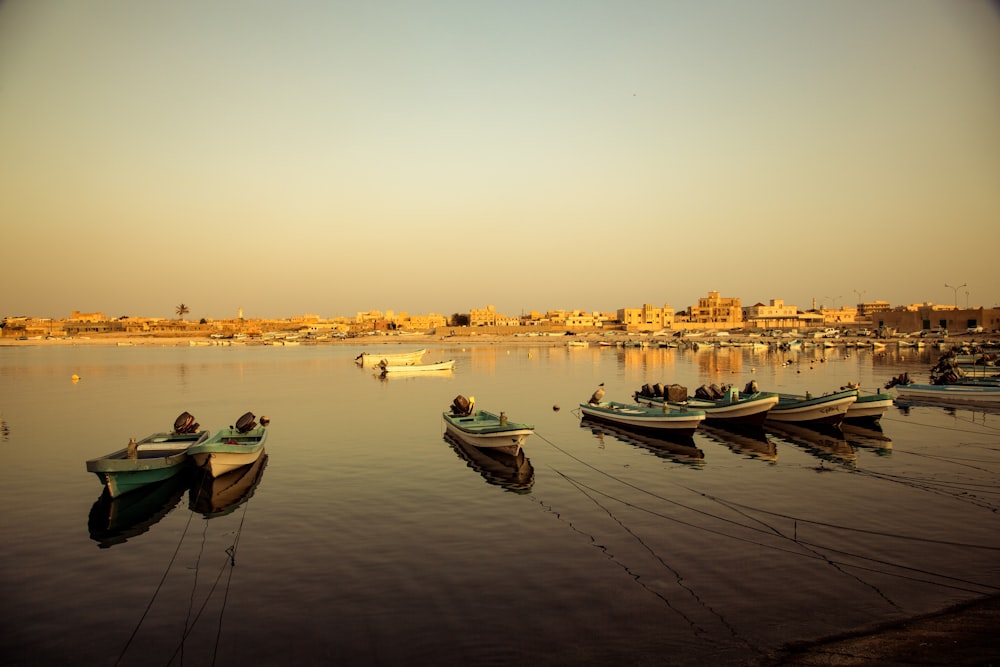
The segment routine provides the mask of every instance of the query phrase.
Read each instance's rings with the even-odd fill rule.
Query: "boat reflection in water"
[[[814,426],[804,426],[786,423],[774,424],[768,423],[767,430],[781,439],[805,449],[809,453],[823,460],[854,465],[856,461],[856,452],[847,440],[839,427],[818,425]]]
[[[524,494],[530,492],[534,482],[534,468],[522,449],[515,456],[493,448],[478,448],[467,444],[446,432],[443,437],[459,457],[466,462],[468,466],[480,474],[489,483],[515,493]]]
[[[843,422],[841,428],[849,444],[874,450],[874,453],[880,456],[891,456],[893,444],[891,438],[885,435],[880,424],[862,424]]]
[[[100,548],[107,548],[124,542],[146,532],[170,512],[179,503],[192,478],[187,470],[158,483],[148,485],[113,499],[105,488],[90,510],[88,521],[88,528],[91,539],[97,542]]]
[[[668,459],[679,463],[700,465],[704,463],[704,452],[695,445],[693,438],[689,436],[667,435],[652,435],[648,433],[640,433],[627,430],[602,421],[597,421],[585,416],[581,419],[580,427],[589,429],[602,444],[605,435],[609,435],[622,442],[642,447],[659,457]]]
[[[189,508],[207,518],[213,518],[230,514],[237,508],[251,498],[261,479],[268,457],[265,452],[253,463],[236,469],[214,478],[207,471],[198,470],[189,492]]]
[[[756,458],[772,463],[776,462],[778,457],[776,445],[769,439],[766,431],[761,427],[740,427],[735,425],[726,427],[715,425],[702,424],[697,431],[711,440],[726,446],[735,453],[750,458]]]

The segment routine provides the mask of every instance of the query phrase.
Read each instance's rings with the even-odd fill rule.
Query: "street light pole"
[[[946,288],[950,288],[954,290],[954,305],[957,310],[957,292],[960,288],[968,286],[966,282],[961,285],[957,286],[952,286],[948,284],[944,284]]]

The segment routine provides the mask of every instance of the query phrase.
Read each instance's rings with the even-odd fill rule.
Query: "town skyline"
[[[447,319],[455,315],[467,315],[476,310],[493,309],[497,314],[505,317],[516,318],[534,313],[617,313],[624,309],[641,309],[646,306],[660,308],[667,306],[679,314],[695,310],[699,306],[697,302],[678,307],[669,302],[653,302],[621,304],[614,308],[590,309],[568,307],[543,309],[537,308],[528,308],[513,312],[503,311],[488,303],[443,311],[417,311],[404,308],[371,308],[350,313],[324,313],[314,310],[267,317],[254,315],[242,307],[238,307],[228,314],[192,314],[190,303],[180,302],[174,306],[172,315],[159,315],[136,312],[116,315],[106,309],[88,310],[72,309],[68,315],[54,316],[31,313],[7,314],[0,313],[0,320],[20,318],[63,320],[72,320],[76,315],[87,316],[100,313],[109,320],[126,318],[145,319],[176,319],[220,321],[237,319],[258,320],[284,320],[293,321],[305,318],[317,318],[323,320],[354,319],[375,314],[387,319],[402,315],[409,316],[440,315]],[[833,302],[829,296],[804,306],[778,297],[745,303],[739,295],[726,295],[712,289],[700,296],[702,300],[715,294],[725,300],[736,299],[744,310],[750,307],[771,305],[777,303],[787,307],[795,307],[800,312],[831,311],[845,311],[865,305],[871,306],[876,305],[889,310],[922,306],[945,310],[997,309],[999,305],[942,303],[928,300],[896,304],[883,299],[870,299],[856,303]],[[185,309],[182,317],[178,312],[182,305]]]

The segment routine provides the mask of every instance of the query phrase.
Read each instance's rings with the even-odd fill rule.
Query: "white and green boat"
[[[172,477],[180,472],[188,457],[188,448],[208,440],[210,432],[199,429],[192,416],[185,412],[176,419],[174,431],[154,433],[136,442],[133,438],[126,447],[103,456],[86,462],[86,469],[96,474],[112,498],[116,498],[128,492]]]
[[[262,455],[267,434],[266,427],[268,421],[266,417],[261,417],[261,425],[258,427],[254,413],[248,412],[239,418],[234,426],[220,430],[207,440],[189,448],[187,452],[197,467],[205,469],[212,477],[218,477],[236,469],[256,462]]]
[[[447,433],[471,446],[502,452],[516,457],[528,436],[534,433],[534,425],[509,421],[505,413],[496,414],[481,410],[474,410],[475,397],[466,398],[460,395],[454,401],[450,411],[443,413]]]

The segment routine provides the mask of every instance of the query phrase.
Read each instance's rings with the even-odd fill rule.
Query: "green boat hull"
[[[180,472],[188,456],[182,453],[167,457],[152,459],[145,461],[141,459],[128,461],[133,464],[127,468],[117,470],[110,466],[95,466],[103,469],[91,469],[106,488],[112,498],[116,498],[130,491],[171,478]]]
[[[188,458],[187,450],[178,447],[187,447],[194,443],[201,443],[208,439],[208,432],[201,432],[194,434],[185,434],[180,436],[168,434],[154,434],[138,442],[135,458],[128,458],[128,448],[121,449],[96,459],[86,461],[86,469],[97,476],[112,498],[116,498],[124,494],[147,485],[163,481],[177,475],[182,469]],[[146,449],[147,443],[153,443],[153,447]]]

